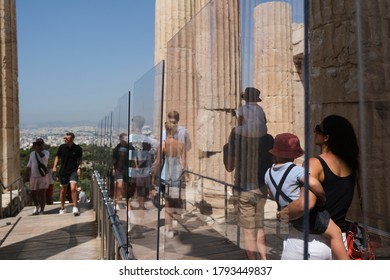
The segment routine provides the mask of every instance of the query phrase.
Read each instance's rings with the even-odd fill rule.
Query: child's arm
[[[320,206],[324,206],[326,202],[326,197],[325,192],[321,184],[317,179],[312,176],[309,175],[309,190],[314,193],[317,197],[317,204]],[[302,183],[304,183],[304,178],[302,178]]]
[[[292,201],[288,206],[284,208],[279,212],[280,220],[284,222],[288,222],[294,220],[295,220],[303,216],[304,212],[305,196],[305,188],[301,186],[300,193],[300,197],[296,200]],[[309,191],[309,204],[308,206],[309,210],[313,209],[317,202],[317,197],[313,192]],[[313,176],[309,176],[309,184],[310,182],[310,178]]]

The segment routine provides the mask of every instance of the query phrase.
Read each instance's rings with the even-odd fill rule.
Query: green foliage
[[[32,150],[30,149],[21,149],[20,152],[20,164],[21,176],[23,176],[23,178],[26,174],[26,169],[29,158],[29,156]]]

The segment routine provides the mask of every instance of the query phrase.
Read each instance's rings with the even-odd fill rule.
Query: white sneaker
[[[77,207],[73,207],[72,213],[75,215],[79,214],[80,213],[78,208]]]
[[[65,209],[60,209],[59,212],[59,214],[65,214],[66,213],[66,209],[64,208]]]
[[[34,210],[32,214],[33,215],[38,215],[39,213],[39,207],[35,206]]]

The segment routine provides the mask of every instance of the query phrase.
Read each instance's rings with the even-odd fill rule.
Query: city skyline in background
[[[155,0],[138,1],[118,0],[114,2],[103,0],[69,0],[63,1],[41,0],[16,0],[17,18],[19,105],[20,123],[21,127],[30,125],[77,122],[96,124],[117,105],[119,97],[133,90],[134,83],[146,72],[154,66],[154,40]]]

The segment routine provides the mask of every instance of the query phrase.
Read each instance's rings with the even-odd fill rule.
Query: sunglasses
[[[314,133],[317,133],[326,134],[324,130],[321,129],[320,125],[316,124],[318,125],[315,126]]]

